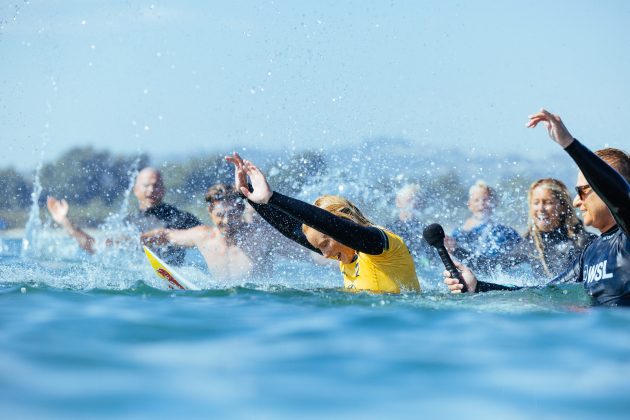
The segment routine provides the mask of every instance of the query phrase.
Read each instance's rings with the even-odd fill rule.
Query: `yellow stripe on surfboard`
[[[201,289],[194,284],[186,279],[163,261],[147,247],[143,246],[146,255],[156,275],[165,281],[170,289],[189,290],[199,290]]]

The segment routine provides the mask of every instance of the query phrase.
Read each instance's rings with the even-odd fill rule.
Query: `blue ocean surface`
[[[340,291],[341,278],[337,270],[308,262],[279,261],[271,278],[228,283],[210,280],[201,267],[184,270],[190,278],[205,282],[203,291],[169,291],[152,272],[141,252],[103,257],[61,252],[58,247],[31,257],[21,252],[21,241],[3,239],[0,257],[0,418],[165,418],[179,416],[198,418],[467,418],[628,418],[630,414],[630,311],[622,308],[593,308],[580,286],[460,296],[449,295],[441,285],[439,266],[421,272],[423,293],[394,296]],[[201,264],[198,255],[189,253],[188,265]]]

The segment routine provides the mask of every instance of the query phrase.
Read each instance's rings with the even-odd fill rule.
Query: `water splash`
[[[40,180],[40,175],[43,165],[43,150],[42,153],[42,157],[36,169],[33,185],[33,190],[31,194],[31,207],[28,220],[25,227],[25,234],[22,243],[22,257],[32,257],[36,255],[42,244],[41,236],[42,226],[40,215],[39,201],[42,190],[42,186]]]
[[[114,265],[121,260],[128,261],[132,260],[137,264],[142,257],[141,254],[137,252],[140,248],[140,233],[138,228],[126,222],[129,213],[129,204],[131,193],[134,187],[136,178],[139,172],[140,155],[134,161],[127,173],[128,177],[128,185],[118,212],[110,214],[99,228],[105,240],[97,242],[97,259],[102,263],[108,265]]]
[[[123,200],[118,213],[112,215],[107,219],[106,224],[111,224],[113,225],[122,224],[125,218],[129,213],[129,198],[134,187],[136,178],[139,172],[140,155],[134,161],[131,166],[131,167],[127,173],[128,177],[128,186],[124,194]]]

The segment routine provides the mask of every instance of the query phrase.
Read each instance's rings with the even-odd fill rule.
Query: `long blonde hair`
[[[567,187],[562,181],[552,178],[544,178],[538,180],[531,184],[528,193],[528,230],[525,237],[533,240],[539,255],[537,257],[541,262],[546,274],[551,277],[552,275],[549,270],[544,254],[544,246],[539,229],[534,221],[531,210],[533,193],[536,188],[541,188],[550,190],[558,202],[559,209],[558,213],[560,226],[565,230],[569,238],[576,239],[577,235],[583,231],[583,227],[582,223],[578,218],[572,203],[571,197]]]
[[[313,205],[340,217],[353,221],[358,224],[365,226],[374,226],[374,224],[350,201],[344,197],[332,195],[324,195],[319,197],[314,201]],[[302,227],[303,232],[306,232],[310,227],[304,224]]]

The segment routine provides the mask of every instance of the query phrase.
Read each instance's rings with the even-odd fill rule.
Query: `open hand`
[[[267,204],[273,193],[268,183],[264,174],[254,165],[246,159],[243,163],[243,167],[252,184],[253,190],[251,193],[248,188],[244,187],[240,189],[247,199],[256,203],[263,204]]]
[[[237,191],[241,191],[243,187],[247,189],[248,185],[247,184],[247,177],[246,173],[244,169],[244,163],[242,159],[238,154],[239,153],[234,152],[231,156],[225,156],[226,161],[232,163],[235,169],[235,187]]]
[[[473,272],[469,268],[457,261],[453,261],[458,270],[460,271],[469,291],[475,291],[477,284],[477,279]],[[448,270],[443,271],[444,282],[448,287],[451,293],[462,293],[463,286],[457,278],[453,278]]]
[[[548,130],[550,138],[564,148],[568,147],[574,140],[571,134],[570,134],[559,116],[551,113],[544,109],[542,109],[537,113],[529,116],[529,120],[526,126],[529,128],[535,128],[540,122],[544,122]]]
[[[61,225],[67,221],[67,217],[69,210],[69,205],[65,199],[59,200],[51,196],[47,196],[47,207],[49,212],[51,216],[55,222]]]

